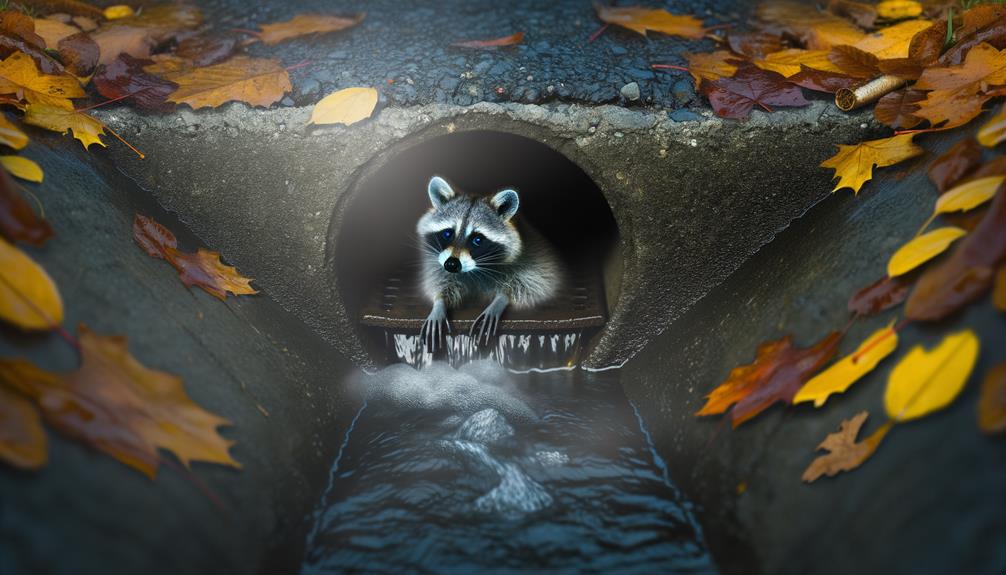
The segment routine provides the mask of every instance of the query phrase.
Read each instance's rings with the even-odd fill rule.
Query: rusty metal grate
[[[522,333],[541,331],[551,332],[603,327],[606,320],[603,281],[599,273],[579,272],[568,278],[562,292],[551,301],[532,309],[517,310],[511,308],[505,312],[499,328],[501,332]],[[380,288],[374,290],[363,307],[360,320],[362,325],[407,331],[418,331],[429,312],[431,304],[421,293],[416,280],[408,276],[397,274],[388,277]],[[450,311],[451,325],[454,330],[461,333],[468,328],[484,307],[486,302],[474,302],[466,307]]]

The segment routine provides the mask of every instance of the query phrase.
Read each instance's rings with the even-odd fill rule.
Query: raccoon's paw
[[[420,340],[429,352],[435,352],[439,344],[451,331],[450,324],[447,318],[446,313],[440,306],[435,306],[422,325],[420,332]]]
[[[487,345],[491,339],[497,333],[503,310],[497,306],[490,305],[476,318],[471,327],[470,334],[476,344],[484,340]]]

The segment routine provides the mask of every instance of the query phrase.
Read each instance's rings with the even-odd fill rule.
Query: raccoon
[[[509,304],[519,308],[532,307],[553,297],[560,286],[560,267],[553,249],[542,236],[524,222],[513,220],[519,206],[519,195],[514,189],[505,189],[490,197],[475,197],[457,193],[444,179],[435,176],[430,180],[427,191],[433,207],[418,220],[417,231],[420,240],[422,289],[434,305],[419,334],[429,349],[434,350],[444,335],[450,332],[447,310],[458,306],[462,301],[473,298],[491,301],[473,323],[469,333],[477,341],[488,341],[497,331],[502,314]]]

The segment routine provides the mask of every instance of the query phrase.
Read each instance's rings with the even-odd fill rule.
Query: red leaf
[[[879,280],[857,291],[850,299],[848,304],[849,311],[862,316],[871,316],[901,304],[908,296],[911,284],[900,277],[894,278],[885,276]]]
[[[162,111],[174,109],[174,104],[166,102],[166,98],[179,87],[175,83],[144,72],[143,67],[151,63],[149,60],[140,60],[126,54],[120,54],[114,61],[100,69],[93,80],[99,93],[109,99],[114,99],[129,96],[134,104],[141,108]]]
[[[524,32],[518,32],[508,36],[489,40],[477,40],[458,42],[451,45],[453,46],[467,48],[483,48],[508,46],[522,43]]]
[[[18,241],[33,245],[41,245],[49,238],[53,236],[52,226],[45,220],[36,215],[32,208],[19,192],[15,189],[15,185],[5,170],[0,170],[0,235],[12,242]]]
[[[949,150],[934,161],[930,166],[928,172],[929,178],[941,193],[952,187],[981,164],[983,152],[982,148],[974,138],[967,138],[960,141]]]
[[[788,78],[788,81],[797,85],[811,90],[830,93],[834,93],[841,89],[850,89],[860,83],[860,79],[855,78],[841,74],[811,68],[801,64],[801,70],[796,74]]]
[[[732,78],[725,78],[704,82],[701,89],[709,100],[714,111],[719,117],[740,119],[747,118],[752,108],[756,104],[771,113],[771,106],[798,107],[809,105],[799,87],[787,81],[785,77],[778,73],[762,69],[748,63],[742,63]]]

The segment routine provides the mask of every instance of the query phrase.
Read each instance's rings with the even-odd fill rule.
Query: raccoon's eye
[[[452,229],[446,229],[440,232],[440,237],[444,240],[449,240],[453,238],[454,232]]]
[[[484,238],[481,234],[474,234],[470,240],[471,246],[478,247],[482,245]]]

